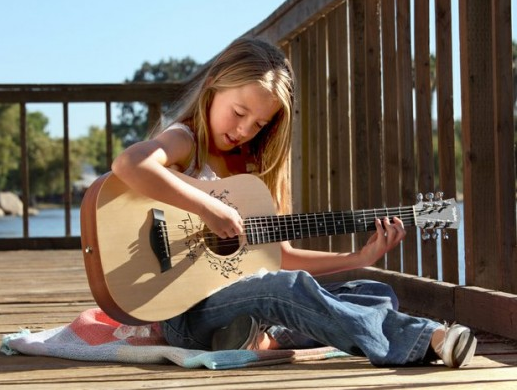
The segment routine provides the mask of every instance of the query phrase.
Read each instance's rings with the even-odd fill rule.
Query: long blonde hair
[[[291,145],[291,130],[294,99],[294,79],[292,69],[288,60],[280,49],[262,40],[250,38],[239,38],[233,42],[214,59],[201,79],[180,106],[176,107],[171,119],[175,122],[185,123],[193,130],[196,141],[195,166],[199,171],[206,164],[208,156],[209,135],[208,112],[216,92],[257,82],[279,99],[281,107],[274,117],[249,143],[250,151],[258,166],[258,174],[269,188],[279,212],[290,212],[291,203],[288,178],[287,160]]]

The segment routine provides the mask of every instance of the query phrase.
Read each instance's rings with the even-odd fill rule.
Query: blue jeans
[[[271,326],[269,333],[285,348],[304,348],[328,344],[352,355],[365,355],[373,365],[400,365],[422,362],[429,347],[432,334],[441,325],[428,319],[410,316],[397,311],[398,302],[390,286],[372,281],[358,281],[321,286],[311,275],[304,271],[279,271],[246,278],[225,288],[199,303],[181,315],[162,322],[162,329],[169,344],[185,348],[210,350],[212,333],[217,329],[228,325],[235,317],[246,314],[253,316],[262,323]]]

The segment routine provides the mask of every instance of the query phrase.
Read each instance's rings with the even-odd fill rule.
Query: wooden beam
[[[253,36],[261,38],[277,44],[282,45],[287,41],[292,39],[299,33],[331,10],[344,3],[344,0],[287,0],[266,19],[255,27],[248,31],[244,36]]]
[[[392,286],[399,300],[401,308],[406,311],[441,321],[453,322],[455,321],[472,328],[512,339],[517,341],[517,335],[515,331],[515,318],[517,318],[517,296],[478,287],[459,286],[426,278],[368,267],[317,278],[321,282],[346,281],[350,280],[367,279],[383,282]]]
[[[34,84],[27,85],[21,84],[0,84],[0,103],[33,103],[42,102],[46,103],[81,102],[131,102],[135,101],[148,102],[153,102],[174,101],[182,94],[185,88],[185,84],[174,82],[168,83],[142,83],[120,84]]]

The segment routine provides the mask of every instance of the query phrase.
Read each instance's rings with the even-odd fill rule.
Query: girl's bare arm
[[[394,223],[390,223],[387,219],[382,222],[379,220],[376,221],[376,231],[370,238],[367,243],[360,251],[351,253],[334,253],[293,248],[288,242],[282,242],[282,268],[289,270],[296,270],[300,269],[305,270],[314,275],[322,275],[371,266],[388,252],[399,244],[406,234],[402,221],[398,218],[394,218]]]
[[[114,160],[112,167],[113,173],[134,190],[148,197],[174,206],[199,215],[213,232],[223,238],[235,236],[242,233],[242,220],[237,212],[215,198],[187,183],[171,173],[170,169],[183,170],[188,162],[194,142],[185,134],[178,131],[171,130],[162,133],[154,139],[137,143],[128,148]]]

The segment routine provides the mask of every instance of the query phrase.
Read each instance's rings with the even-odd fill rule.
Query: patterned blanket
[[[159,326],[155,324],[139,327],[131,327],[123,325],[111,319],[101,309],[91,309],[85,311],[69,325],[34,333],[27,330],[4,336],[0,349],[5,355],[21,354],[56,357],[77,360],[102,362],[145,363],[154,364],[173,363],[186,368],[226,369],[323,359],[346,356],[347,354],[331,347],[299,350],[280,350],[258,351],[241,350],[217,351],[192,350],[169,346],[161,335]]]

